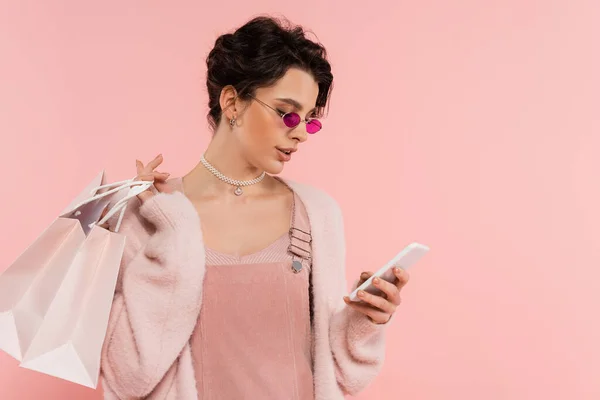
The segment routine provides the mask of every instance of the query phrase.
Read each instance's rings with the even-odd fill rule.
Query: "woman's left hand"
[[[377,296],[363,291],[359,291],[358,295],[361,302],[351,302],[348,296],[343,297],[346,304],[367,316],[373,322],[377,324],[384,324],[389,321],[401,302],[400,292],[409,279],[408,273],[402,269],[398,268],[394,268],[395,282],[391,283],[379,278],[373,280],[375,286],[383,292]],[[373,274],[372,272],[362,272],[357,286],[359,286]]]

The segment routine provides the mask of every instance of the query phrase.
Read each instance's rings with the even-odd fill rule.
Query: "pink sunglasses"
[[[300,124],[300,122],[305,122],[306,128],[307,133],[312,134],[316,133],[322,129],[322,123],[317,119],[310,119],[302,120],[299,114],[294,112],[288,113],[284,113],[281,111],[274,108],[260,100],[252,96],[250,97],[267,107],[278,113],[282,119],[285,125],[289,128],[294,128]]]

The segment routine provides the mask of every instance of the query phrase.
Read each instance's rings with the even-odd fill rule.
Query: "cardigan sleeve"
[[[383,365],[385,353],[385,339],[384,334],[387,324],[375,324],[366,316],[344,303],[343,298],[347,293],[344,222],[340,208],[334,200],[329,215],[331,219],[330,226],[334,227],[331,233],[335,235],[335,247],[341,253],[336,255],[335,265],[331,267],[336,276],[331,278],[336,283],[334,291],[335,295],[331,297],[331,303],[332,314],[330,319],[329,334],[331,347],[335,364],[337,382],[342,391],[346,394],[354,395],[366,388],[379,373]]]
[[[139,209],[139,214],[155,227],[155,231],[126,265],[122,265],[122,284],[115,294],[110,316],[108,329],[102,352],[101,366],[104,384],[120,399],[144,398],[159,384],[167,372],[176,361],[191,336],[199,314],[202,289],[204,253],[199,219],[195,209],[181,192],[160,193],[147,200]]]

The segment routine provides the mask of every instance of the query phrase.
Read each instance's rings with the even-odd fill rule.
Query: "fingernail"
[[[398,267],[394,268],[394,272],[396,273],[400,273],[400,268],[396,268]]]
[[[365,293],[363,291],[359,291],[358,295],[360,296],[358,297],[364,297]]]
[[[374,284],[379,284],[379,278],[376,278],[373,280]]]

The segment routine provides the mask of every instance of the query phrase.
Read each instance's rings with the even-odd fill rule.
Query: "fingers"
[[[154,171],[153,174],[154,179],[158,181],[165,181],[169,178],[170,174],[168,173],[161,173],[163,172]]]
[[[154,181],[155,179],[155,177],[153,173],[148,173],[150,174],[142,174],[137,176],[136,180],[147,181]]]
[[[368,304],[386,313],[390,314],[394,312],[397,306],[389,301],[385,298],[381,296],[371,294],[365,291],[361,290],[358,294],[359,299]]]
[[[387,313],[383,311],[368,304],[350,301],[350,300],[347,296],[343,298],[345,299],[346,304],[360,312],[370,318],[372,322],[380,324],[386,323],[390,318],[392,313]]]
[[[163,161],[163,157],[161,153],[145,166],[140,160],[136,160],[137,180],[153,182],[155,186],[139,194],[138,197],[142,202],[144,202],[153,196],[155,191],[162,192],[166,192],[171,193],[172,191],[168,184],[166,183],[170,175],[169,173],[156,171],[155,170]]]
[[[138,174],[144,174],[153,172],[158,166],[162,164],[163,160],[164,160],[162,154],[159,154],[145,166],[144,165],[141,161],[137,160],[136,159],[136,164],[138,172]]]
[[[361,302],[352,302],[347,295],[343,300],[351,307],[364,314],[374,323],[383,324],[387,323],[401,302],[400,293],[401,289],[405,286],[409,279],[409,275],[405,270],[396,267],[393,271],[396,279],[394,283],[388,282],[380,278],[373,278],[373,285],[381,291],[376,295],[361,290],[357,293]],[[372,272],[366,271],[361,274],[357,286],[359,286],[372,276]]]
[[[153,171],[163,162],[163,158],[162,154],[160,154],[154,158],[156,159],[151,160],[146,167],[147,170],[149,171]]]
[[[166,181],[170,175],[169,173],[165,173],[157,171],[153,171],[164,161],[162,155],[159,155],[153,160],[149,162],[146,166],[140,161],[136,159],[137,179],[149,181],[152,180],[162,181]]]
[[[409,280],[409,275],[404,269],[395,267],[397,268],[394,268],[394,275],[397,277],[396,286],[399,290],[403,288]]]
[[[400,291],[405,286],[409,279],[409,275],[405,270],[396,267],[393,272],[397,279],[394,283],[389,282],[380,278],[374,278],[373,281],[374,286],[381,290],[384,294],[383,298],[387,300],[396,306],[399,306],[401,302]]]
[[[381,290],[385,295],[386,300],[397,306],[400,305],[400,288],[396,286],[396,284],[387,281],[380,278],[374,278],[373,281],[374,286]]]
[[[360,276],[359,283],[358,281],[357,287],[361,285],[363,283],[373,275],[373,272],[368,271],[364,271]]]
[[[138,176],[139,178],[139,176],[144,174],[144,166],[142,162],[138,160],[136,160],[137,177]]]

